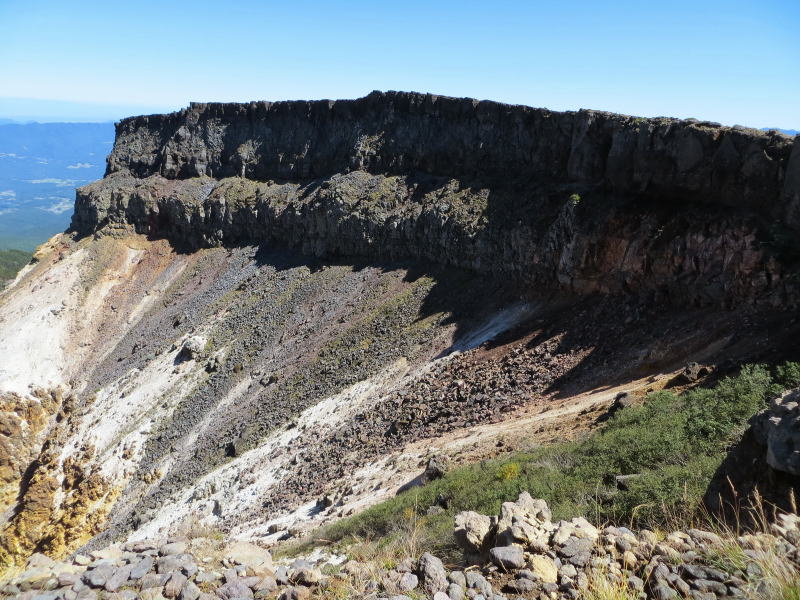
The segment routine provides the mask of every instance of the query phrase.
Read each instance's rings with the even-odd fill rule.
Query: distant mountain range
[[[64,230],[70,222],[75,196],[75,188],[102,177],[105,169],[105,159],[112,147],[114,138],[113,122],[97,123],[0,123],[0,249],[11,248],[30,251],[54,234]]]
[[[800,134],[800,131],[791,129],[773,128],[762,128],[763,131],[775,130],[779,131],[788,135],[796,135]]]

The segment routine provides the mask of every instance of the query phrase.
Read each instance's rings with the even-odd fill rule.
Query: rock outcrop
[[[769,408],[762,411],[753,417],[752,422],[753,433],[757,442],[766,447],[767,451],[766,458],[768,464],[774,469],[796,476],[800,476],[800,389],[794,389],[785,392],[772,400]]]
[[[779,133],[664,118],[642,119],[594,111],[564,112],[410,93],[374,93],[358,100],[235,104],[195,104],[174,114],[131,118],[120,122],[104,180],[78,190],[73,229],[84,234],[125,227],[190,248],[250,243],[289,246],[317,256],[366,256],[372,259],[410,259],[510,276],[525,285],[539,282],[580,292],[653,292],[680,303],[715,304],[755,299],[768,292],[786,293],[786,255],[792,252],[792,234],[800,225],[800,142]]]
[[[502,591],[534,598],[573,598],[616,596],[658,600],[684,598],[710,599],[726,597],[779,597],[782,589],[795,581],[800,558],[797,546],[800,536],[797,514],[781,514],[769,530],[734,537],[732,533],[722,530],[720,534],[696,528],[673,532],[661,537],[649,530],[633,531],[625,527],[609,526],[599,529],[582,517],[552,522],[546,503],[523,492],[516,502],[504,502],[500,516],[482,519],[499,519],[498,528],[487,532],[477,513],[462,513],[456,516],[455,537],[471,558],[476,547],[489,548],[483,559],[477,558],[495,589],[502,586]],[[514,515],[511,527],[520,531],[538,532],[535,536],[519,535],[506,537],[501,521],[510,514]],[[739,563],[717,559],[725,550],[738,552],[744,559]],[[533,505],[544,509],[531,511]]]

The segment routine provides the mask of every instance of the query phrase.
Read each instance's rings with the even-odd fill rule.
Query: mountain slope
[[[713,364],[791,358],[798,327],[794,317],[797,267],[792,243],[800,198],[800,145],[788,136],[694,122],[640,119],[595,112],[566,113],[412,94],[376,94],[354,101],[194,106],[175,114],[122,120],[105,179],[78,190],[71,233],[54,237],[0,299],[0,382],[7,431],[2,448],[6,526],[0,539],[6,564],[37,550],[59,556],[89,541],[91,548],[122,538],[140,539],[197,521],[234,535],[267,541],[332,520],[392,495],[416,477],[432,453],[465,463],[509,449],[577,435],[594,425],[621,390],[637,395],[664,387],[689,360]]]

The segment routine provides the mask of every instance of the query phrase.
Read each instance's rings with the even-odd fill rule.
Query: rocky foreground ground
[[[342,598],[464,600],[619,598],[667,600],[674,598],[709,600],[720,598],[794,598],[800,583],[800,516],[785,513],[766,531],[738,535],[695,529],[665,533],[610,526],[599,529],[583,518],[553,522],[547,503],[522,492],[516,502],[505,502],[498,517],[466,512],[456,515],[454,536],[465,551],[463,564],[450,567],[428,552],[417,558],[408,556],[392,564],[378,551],[367,561],[316,552],[308,557],[274,561],[269,551],[246,541],[228,543],[206,537],[164,539],[115,545],[58,562],[38,553],[30,558],[25,569],[0,588],[4,596],[27,600],[165,599],[198,600]]]

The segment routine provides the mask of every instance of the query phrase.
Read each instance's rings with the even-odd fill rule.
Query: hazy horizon
[[[94,123],[115,122],[126,117],[174,112],[186,107],[192,102],[203,102],[203,100],[192,100],[182,105],[169,106],[123,105],[96,103],[67,102],[56,100],[25,98],[12,98],[0,97],[0,125],[11,123],[17,124],[36,123]],[[778,129],[795,133],[800,132],[800,123],[794,127],[782,123],[761,125],[744,122],[735,123],[721,122],[729,126],[738,125],[762,129]],[[666,114],[660,115],[646,115],[627,113],[621,113],[639,117],[663,117],[686,118],[691,117]],[[286,98],[269,101],[288,100],[335,100],[344,98]],[[267,99],[248,99],[239,102],[261,101]],[[538,106],[534,104],[526,104],[538,108],[552,108]],[[601,110],[590,106],[579,108]],[[481,100],[496,100],[492,98],[477,98]],[[352,98],[364,96],[368,92]],[[719,121],[715,119],[701,119],[704,120]],[[39,108],[32,111],[31,106]]]

